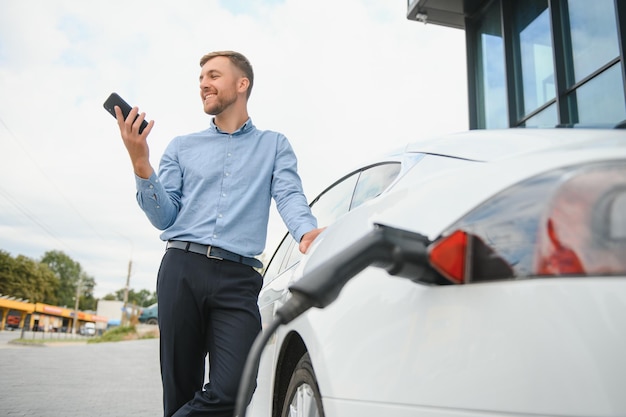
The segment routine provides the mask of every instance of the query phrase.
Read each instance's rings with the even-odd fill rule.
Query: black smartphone
[[[120,97],[117,93],[113,92],[106,100],[103,105],[106,110],[114,117],[116,117],[114,109],[114,106],[119,106],[123,113],[124,119],[126,119],[132,108],[127,102]],[[144,120],[141,125],[139,129],[140,135],[147,126],[149,124]]]

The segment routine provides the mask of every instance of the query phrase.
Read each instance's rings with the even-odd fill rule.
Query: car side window
[[[288,234],[286,234],[279,246],[274,255],[267,266],[265,271],[263,275],[264,277],[264,284],[267,284],[282,272],[281,268],[284,262],[285,256],[290,245],[293,241],[292,237]]]
[[[303,254],[299,251],[299,244],[292,239],[292,244],[289,249],[286,257],[286,261],[283,269],[286,270],[290,268],[299,262]]]
[[[401,169],[401,164],[394,162],[374,166],[361,172],[358,182],[355,189],[350,210],[354,209],[365,202],[374,198],[381,194],[397,177]]]
[[[311,208],[312,212],[317,219],[320,227],[326,226],[334,221],[339,217],[349,211],[350,206],[355,185],[357,184],[358,172],[340,180],[334,184],[317,197],[311,204]],[[264,276],[265,283],[269,282],[299,261],[302,255],[299,250],[298,246],[291,235],[287,234],[279,246],[274,256],[267,267]]]
[[[323,227],[332,223],[341,216],[349,211],[355,186],[358,179],[359,173],[357,172],[333,185],[311,203],[311,209],[313,214],[317,219],[319,227]]]
[[[317,218],[319,227],[324,227],[330,225],[340,217],[359,205],[380,195],[393,181],[399,174],[401,167],[400,162],[393,162],[370,166],[352,173],[336,182],[328,188],[311,203],[312,214]],[[265,284],[269,282],[279,275],[299,262],[302,256],[298,244],[288,233],[279,246],[268,266],[264,275]]]
[[[359,174],[356,173],[336,183],[319,196],[311,205],[312,214],[317,218],[319,227],[327,226],[338,218],[349,211],[353,193]],[[299,262],[303,255],[299,249],[299,245],[295,242],[288,251],[284,265],[283,270],[288,269]]]
[[[399,174],[401,167],[400,163],[395,162],[372,166],[348,177],[331,188],[312,203],[311,208],[313,213],[316,217],[320,226],[327,226],[338,218],[352,209],[380,195],[393,181]],[[303,255],[299,250],[299,245],[295,241],[289,252],[285,266],[285,270],[299,262]]]

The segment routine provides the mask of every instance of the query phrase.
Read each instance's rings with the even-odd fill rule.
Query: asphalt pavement
[[[159,340],[155,339],[90,344],[57,342],[48,346],[27,346],[7,343],[20,337],[20,331],[0,331],[0,416],[7,417],[110,417],[114,416],[149,417],[162,416],[162,392],[159,367]]]

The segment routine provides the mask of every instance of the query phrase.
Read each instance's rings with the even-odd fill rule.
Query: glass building
[[[509,127],[614,126],[626,122],[626,100],[624,54],[626,43],[626,0],[408,0],[407,19],[465,30],[466,37],[470,129],[485,129]]]

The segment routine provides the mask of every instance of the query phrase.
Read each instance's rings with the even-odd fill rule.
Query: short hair
[[[249,86],[247,92],[247,96],[249,99],[254,81],[254,75],[252,67],[249,61],[243,54],[233,51],[214,51],[203,56],[200,61],[201,68],[207,62],[211,59],[220,56],[228,58],[234,66],[241,70],[249,81]]]

